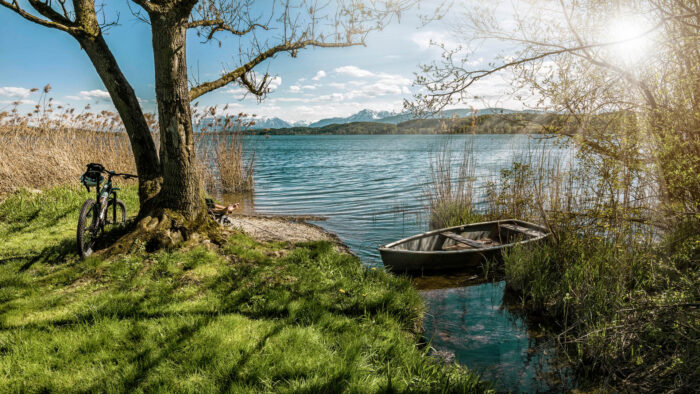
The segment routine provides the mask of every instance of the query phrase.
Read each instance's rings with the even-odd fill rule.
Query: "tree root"
[[[102,250],[97,253],[107,258],[116,255],[133,253],[141,251],[150,252],[184,246],[189,243],[198,244],[205,240],[209,240],[216,245],[222,245],[226,238],[226,230],[204,211],[194,220],[186,220],[184,216],[172,210],[160,208],[156,208],[151,212],[143,215],[123,233],[111,242]]]

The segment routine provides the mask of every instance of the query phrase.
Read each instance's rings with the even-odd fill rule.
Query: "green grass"
[[[142,252],[106,260],[96,256],[80,262],[75,255],[75,225],[81,203],[87,194],[76,189],[60,188],[37,194],[21,192],[0,203],[0,388],[17,392],[76,391],[139,392],[143,391],[188,392],[477,392],[486,389],[475,374],[455,365],[445,366],[427,355],[427,349],[416,346],[423,309],[423,302],[408,281],[379,270],[366,269],[355,257],[337,252],[330,243],[259,243],[243,234],[234,234],[222,248],[197,247],[149,254]],[[124,196],[129,212],[136,212],[136,190],[126,189]]]

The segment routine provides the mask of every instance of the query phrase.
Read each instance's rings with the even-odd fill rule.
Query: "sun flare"
[[[615,42],[616,44],[610,46],[609,49],[612,54],[619,59],[625,62],[637,62],[645,58],[649,51],[652,45],[652,27],[648,21],[638,16],[621,16],[610,21],[604,35],[605,42]]]

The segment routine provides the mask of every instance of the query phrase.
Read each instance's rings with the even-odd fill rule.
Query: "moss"
[[[478,377],[460,366],[439,364],[417,345],[416,328],[423,312],[422,300],[408,281],[379,270],[368,270],[353,256],[337,252],[331,243],[260,243],[241,233],[232,233],[220,247],[210,248],[201,245],[147,252],[144,245],[122,255],[92,257],[78,262],[74,250],[74,228],[83,195],[75,190],[57,189],[37,195],[20,193],[0,204],[3,241],[0,245],[0,387],[9,391],[210,392],[224,391],[243,392],[377,392],[398,391],[429,392],[474,392],[486,389]],[[21,250],[28,230],[35,236],[24,257],[13,255]],[[134,213],[135,189],[125,191],[128,209]],[[55,245],[69,245],[64,254],[46,254]]]

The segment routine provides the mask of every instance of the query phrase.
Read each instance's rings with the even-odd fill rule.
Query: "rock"
[[[455,354],[452,352],[444,350],[436,350],[432,347],[430,353],[431,356],[436,358],[445,364],[451,364],[455,362],[456,358]]]

